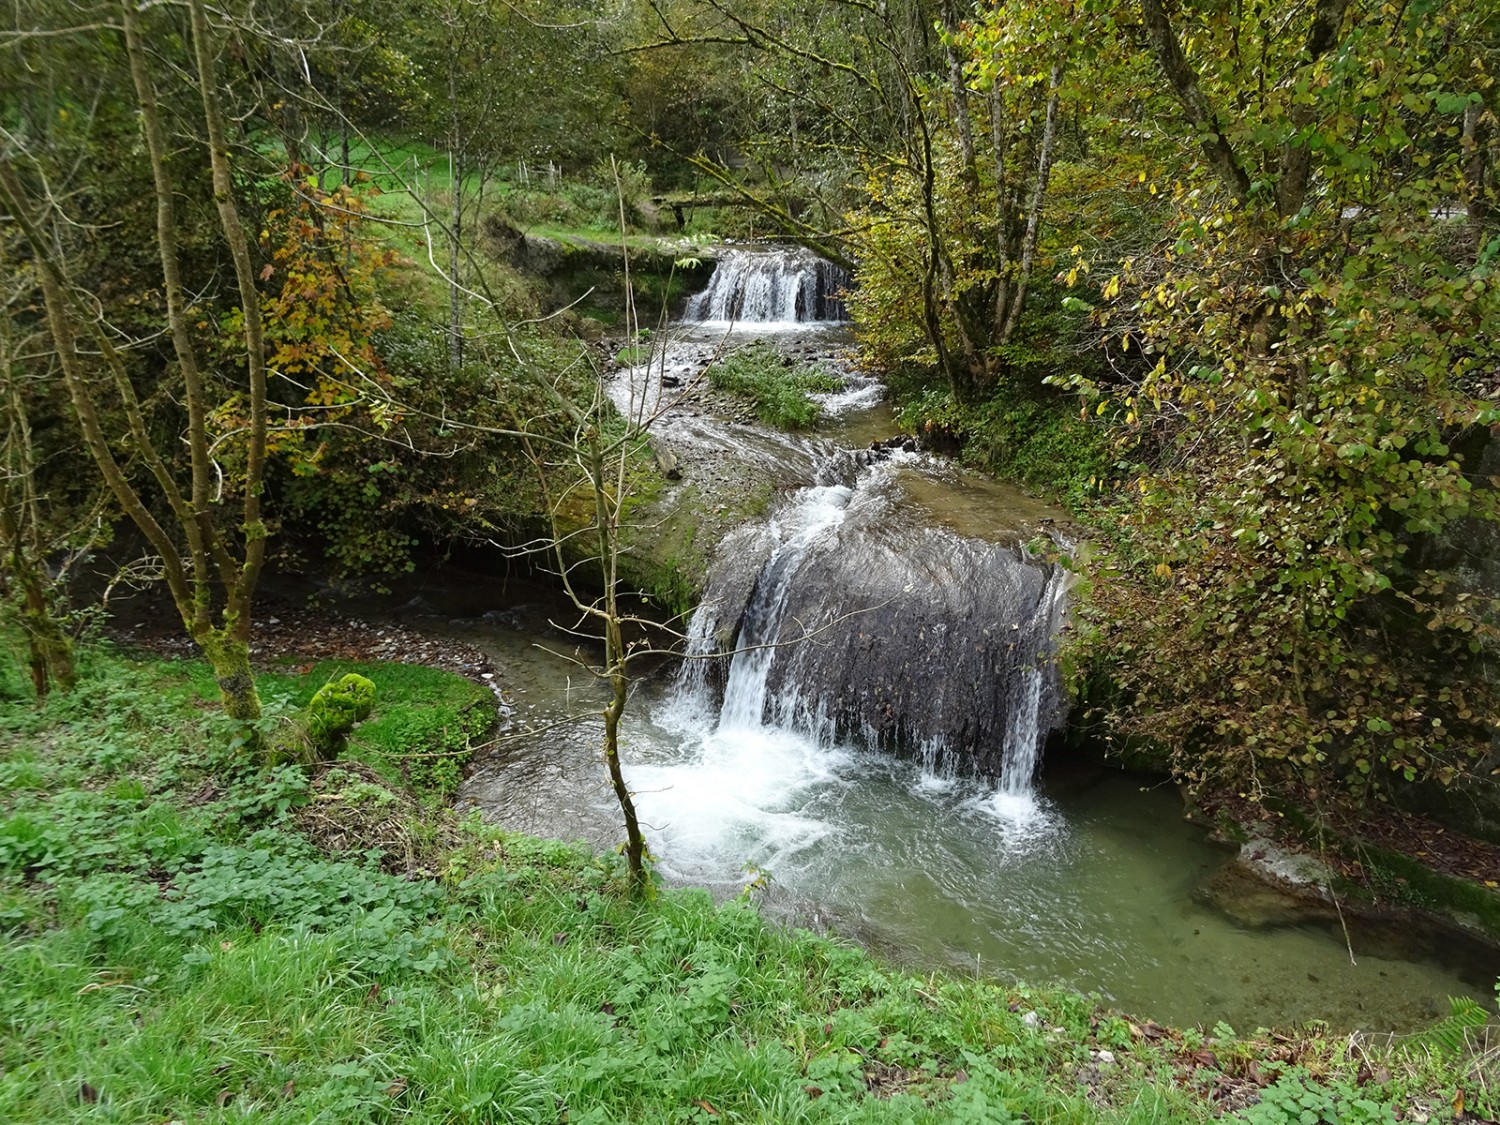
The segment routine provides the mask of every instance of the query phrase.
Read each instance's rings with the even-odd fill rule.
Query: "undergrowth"
[[[837,377],[811,364],[791,363],[771,346],[755,344],[732,351],[709,369],[708,378],[714,387],[747,399],[752,403],[760,420],[769,425],[785,429],[801,429],[812,425],[820,417],[822,408],[810,395],[835,391],[842,385]]]
[[[339,660],[327,660],[298,666],[289,664],[257,677],[270,724],[307,705],[318,689],[351,673],[369,678],[377,688],[373,715],[355,730],[344,756],[369,765],[387,780],[407,786],[419,795],[447,800],[457,791],[474,746],[483,741],[495,724],[497,711],[493,693],[468,679],[434,668],[411,664]],[[179,666],[203,701],[216,699],[219,693],[210,670],[194,661]]]
[[[851,946],[766,924],[750,903],[659,889],[646,900],[629,895],[617,857],[518,836],[417,804],[364,767],[335,766],[311,779],[297,768],[250,769],[201,693],[201,669],[184,663],[132,662],[99,648],[86,650],[80,688],[43,706],[0,702],[0,1119],[9,1122],[921,1122],[1201,1122],[1246,1109],[1256,1122],[1385,1121],[1419,1107],[1432,1121],[1451,1115],[1456,1095],[1476,1114],[1496,1113],[1470,1050],[1387,1052],[1307,1035],[1238,1040],[1229,1029],[1176,1032],[1099,1011],[1088,998],[982,980],[892,971]],[[298,829],[340,803],[370,809],[366,824],[407,818],[402,833],[422,851],[422,871],[392,863],[377,840],[329,854]]]
[[[1065,398],[1045,389],[1033,394],[1005,386],[995,387],[987,398],[973,403],[958,404],[947,390],[905,379],[898,372],[890,379],[904,430],[956,439],[962,460],[969,467],[1032,487],[1080,512],[1098,501],[1105,483],[1121,469],[1114,461],[1106,431],[1079,417],[1075,398]]]

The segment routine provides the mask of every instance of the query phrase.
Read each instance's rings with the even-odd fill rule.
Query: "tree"
[[[1487,4],[1387,7],[1329,0],[1273,18],[1253,5],[1228,16],[1140,0],[1138,26],[1159,69],[1178,152],[1132,189],[1170,200],[1174,229],[1104,272],[1091,307],[1115,370],[1108,379],[1079,382],[1089,408],[1110,415],[1142,466],[1126,501],[1118,505],[1114,548],[1101,563],[1094,642],[1123,691],[1122,730],[1161,739],[1187,779],[1230,783],[1249,791],[1341,780],[1361,794],[1404,778],[1458,782],[1485,747],[1500,711],[1489,668],[1497,609],[1490,599],[1457,588],[1426,560],[1461,518],[1497,519],[1494,492],[1476,487],[1465,465],[1499,416],[1489,399],[1500,311],[1490,274],[1499,243],[1482,204],[1492,189],[1473,152],[1488,116],[1470,112],[1493,94],[1483,51],[1496,40]],[[1072,275],[1082,285],[1099,262],[1081,260]]]
[[[189,3],[185,41],[202,131],[194,142],[207,158],[219,233],[232,265],[241,346],[238,380],[245,398],[244,427],[215,441],[210,434],[216,380],[206,368],[185,275],[175,165],[142,13],[128,1],[120,9],[131,84],[141,121],[154,195],[161,284],[176,365],[177,393],[184,405],[189,463],[185,479],[178,477],[171,453],[151,430],[125,354],[88,295],[75,283],[69,258],[65,201],[53,195],[44,167],[19,134],[8,130],[0,171],[0,198],[28,247],[57,361],[89,454],[120,507],[158,553],[165,580],[186,629],[213,665],[226,713],[248,724],[260,717],[260,703],[249,661],[251,600],[263,566],[269,532],[261,509],[268,434],[266,353],[260,294],[239,206],[218,59],[222,45],[201,1]],[[216,494],[227,485],[239,493],[238,519],[226,526]],[[239,473],[232,483],[222,479],[219,447],[227,443],[238,451]],[[110,413],[100,408],[108,386],[114,400]],[[123,432],[111,431],[117,417]],[[145,480],[132,471],[138,462]]]
[[[937,370],[956,399],[971,402],[1011,376],[1007,348],[1020,327],[1046,224],[1048,192],[1066,114],[1078,112],[1084,71],[1073,64],[1099,25],[1082,6],[1020,3],[980,16],[955,0],[907,0],[877,6],[850,0],[799,6],[705,0],[682,13],[652,4],[660,19],[638,51],[734,46],[760,57],[745,73],[762,113],[737,141],[757,159],[758,182],[704,154],[691,160],[814,250],[861,267],[854,307],[868,344],[887,362],[916,360]],[[803,196],[821,205],[821,215],[809,219]]]
[[[54,688],[67,692],[75,685],[76,671],[72,641],[64,626],[62,584],[68,567],[51,568],[61,553],[76,558],[76,550],[90,545],[94,537],[59,517],[67,506],[46,502],[45,489],[62,483],[39,464],[32,422],[35,401],[45,397],[50,361],[33,334],[18,329],[16,307],[30,292],[29,279],[7,272],[0,298],[0,600],[11,605],[27,646],[27,659],[37,700],[45,699]]]
[[[504,0],[445,0],[417,5],[403,24],[416,87],[403,113],[403,129],[429,139],[447,160],[443,205],[449,312],[449,368],[453,375],[463,366],[465,346],[463,327],[472,266],[464,246],[478,233],[479,217],[493,197],[503,162],[577,153],[581,137],[596,145],[606,136],[613,108],[610,75],[598,43],[595,17],[587,4]],[[429,197],[424,203],[436,211],[438,199]],[[573,75],[567,83],[558,82],[559,72]]]

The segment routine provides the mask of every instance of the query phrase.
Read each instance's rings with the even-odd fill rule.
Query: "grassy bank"
[[[203,669],[89,650],[81,688],[38,709],[21,698],[0,703],[0,1117],[16,1122],[710,1122],[1151,1122],[1211,1120],[1243,1107],[1259,1122],[1444,1120],[1460,1091],[1470,1112],[1496,1115],[1469,1053],[1383,1052],[1307,1033],[1237,1040],[1228,1029],[1178,1032],[1117,1017],[1076,995],[951,976],[896,973],[844,944],[768,926],[746,902],[715,906],[704,894],[663,891],[646,903],[627,897],[615,858],[510,835],[427,808],[365,766],[336,767],[311,779],[296,770],[252,771],[235,759],[227,729],[202,696]],[[395,709],[421,710],[416,692]]]

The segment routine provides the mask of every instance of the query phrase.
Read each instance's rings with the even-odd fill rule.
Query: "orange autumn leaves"
[[[266,213],[258,240],[261,257],[262,312],[275,411],[269,453],[289,460],[292,471],[303,476],[316,472],[327,443],[318,438],[319,430],[335,425],[386,430],[395,419],[383,392],[390,380],[374,344],[377,333],[391,325],[391,315],[378,298],[379,285],[398,260],[394,251],[378,245],[367,233],[368,205],[352,186],[340,185],[325,191],[315,178],[294,170],[286,175],[282,204]],[[213,419],[221,441],[244,427],[242,395],[227,397]],[[221,339],[228,350],[243,331],[242,312],[236,307],[221,320]]]

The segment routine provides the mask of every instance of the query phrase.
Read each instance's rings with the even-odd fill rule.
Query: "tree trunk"
[[[1018,325],[1035,259],[1040,231],[1041,216],[1049,183],[1055,147],[1062,71],[1060,66],[1053,66],[1050,77],[1050,86],[1043,133],[1038,154],[1033,189],[1029,203],[1019,269],[1014,281],[1014,290],[997,342],[1001,344],[1008,342]]]
[[[1463,181],[1464,199],[1473,254],[1477,256],[1482,251],[1488,236],[1488,225],[1493,213],[1489,181],[1492,171],[1487,164],[1490,153],[1486,135],[1493,130],[1483,102],[1467,106],[1464,116],[1461,144],[1463,160]]]
[[[6,378],[0,408],[6,423],[0,446],[0,549],[4,550],[5,564],[0,567],[0,598],[11,597],[13,585],[20,599],[20,624],[27,643],[29,668],[38,701],[45,699],[54,686],[65,692],[73,688],[76,679],[72,643],[54,614],[48,594],[51,583],[43,562],[49,549],[43,533],[30,425],[18,383],[18,372],[10,367],[14,353],[8,314],[0,322],[0,372]]]
[[[40,582],[22,582],[25,604],[21,619],[28,646],[28,657],[33,683],[38,700],[45,700],[53,686],[66,694],[76,686],[76,665],[72,642],[50,610]]]
[[[619,755],[619,723],[626,706],[628,694],[626,667],[627,652],[623,642],[617,598],[617,579],[618,545],[615,520],[617,513],[606,492],[605,466],[600,447],[597,427],[591,427],[588,436],[588,475],[594,491],[599,557],[604,579],[604,608],[605,670],[611,685],[611,699],[604,712],[605,728],[603,751],[612,786],[622,813],[626,832],[625,851],[632,890],[640,894],[646,887],[645,844],[631,793],[624,778]]]
[[[960,21],[951,0],[945,0],[940,6],[940,13],[946,35],[944,42],[945,57],[949,68],[949,83],[954,102],[955,123],[958,131],[965,183],[971,193],[971,200],[977,198],[979,182],[967,84],[964,72],[964,64],[951,40],[960,30]]]
[[[1187,60],[1162,0],[1141,0],[1142,17],[1154,55],[1173,93],[1202,138],[1201,148],[1207,161],[1237,202],[1244,204],[1250,196],[1251,180],[1219,126],[1218,117],[1198,83],[1198,79]]]
[[[27,647],[27,660],[37,700],[46,699],[53,687],[64,692],[71,691],[76,683],[76,668],[72,642],[52,612],[46,592],[47,583],[38,563],[29,557],[20,542],[12,541],[8,569],[8,579],[18,588],[21,603],[19,619]],[[0,530],[8,538],[18,531],[7,513],[0,513]],[[0,583],[0,593],[4,593],[4,583]]]
[[[638,893],[647,885],[644,864],[645,844],[631,794],[623,774],[619,751],[619,723],[625,709],[628,685],[627,677],[618,665],[619,630],[617,621],[610,621],[608,629],[614,639],[605,646],[614,654],[615,663],[610,674],[612,697],[604,712],[605,728],[603,751],[612,786],[623,815],[626,834],[624,848],[632,890]]]
[[[219,629],[207,629],[194,636],[213,669],[225,714],[237,721],[248,725],[260,720],[262,708],[249,658],[249,638],[236,635],[241,630]]]

